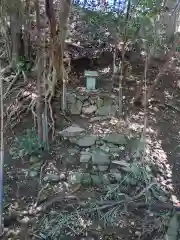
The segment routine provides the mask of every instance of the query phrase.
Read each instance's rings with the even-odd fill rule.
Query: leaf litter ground
[[[76,172],[84,173],[84,166],[80,161],[80,149],[72,142],[62,139],[58,133],[54,142],[51,143],[50,153],[39,154],[38,158],[27,156],[14,160],[8,152],[14,141],[14,136],[18,136],[23,129],[31,128],[31,118],[14,129],[14,134],[10,131],[6,136],[7,142],[6,146],[5,187],[5,207],[6,213],[13,209],[20,211],[28,211],[37,205],[42,209],[34,215],[35,219],[31,227],[29,226],[30,239],[75,239],[79,238],[94,239],[163,239],[170,224],[174,212],[170,200],[178,204],[180,195],[179,190],[179,128],[180,124],[178,107],[179,103],[178,97],[179,91],[176,86],[178,72],[174,75],[164,75],[160,84],[152,96],[159,101],[148,108],[148,125],[146,131],[145,158],[143,162],[140,160],[143,149],[138,140],[143,129],[144,115],[143,109],[138,109],[129,105],[128,102],[131,97],[131,92],[126,93],[126,117],[122,119],[114,118],[87,124],[87,120],[76,116],[71,120],[92,134],[97,135],[104,133],[114,132],[131,136],[126,150],[117,155],[113,155],[113,160],[118,170],[114,176],[120,176],[120,180],[107,181],[105,185],[102,179],[98,180],[88,176],[88,181],[81,180],[73,182],[69,181],[69,176]],[[11,236],[21,230],[17,223],[9,228],[7,235]],[[60,122],[58,132],[71,124],[58,116]],[[31,175],[28,174],[31,168]],[[54,201],[57,195],[58,200]]]

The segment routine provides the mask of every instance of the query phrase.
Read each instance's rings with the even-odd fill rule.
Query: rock
[[[120,134],[113,133],[108,135],[107,135],[102,139],[105,141],[109,143],[112,143],[118,145],[125,145],[127,144],[125,136]]]
[[[103,106],[103,101],[104,103],[103,99],[99,98],[97,99],[96,100],[96,104],[98,108]]]
[[[164,203],[167,203],[168,199],[166,196],[158,196],[158,198],[157,196],[158,200]]]
[[[73,137],[78,136],[86,130],[76,125],[73,125],[61,131],[60,134],[64,137]]]
[[[168,178],[172,178],[172,172],[170,172],[165,176]]]
[[[82,173],[75,172],[75,173],[70,174],[69,178],[68,176],[68,181],[72,183],[73,184],[80,184],[82,181],[81,182],[82,178]]]
[[[45,176],[43,180],[46,182],[58,182],[60,180],[60,176],[59,176],[55,174],[49,174]]]
[[[111,109],[111,105],[107,105],[109,106],[103,106],[97,109],[99,110],[96,111],[96,115],[103,116],[105,116],[110,115]]]
[[[98,166],[97,168],[100,172],[104,172],[107,171],[109,166]]]
[[[105,105],[103,106],[97,109],[99,110],[96,111],[96,115],[102,116],[115,115],[115,114],[118,109],[118,105]]]
[[[60,180],[66,180],[66,176],[65,173],[61,173],[59,176]]]
[[[110,150],[108,146],[104,144],[101,146],[100,145],[100,149],[104,150],[103,151],[108,153],[109,151],[110,153]]]
[[[101,185],[102,183],[102,176],[96,175],[91,175],[92,184],[95,185]]]
[[[179,201],[175,195],[171,195],[171,199],[174,204],[177,204]]]
[[[151,218],[152,217],[155,215],[154,213],[149,211],[148,214]]]
[[[76,144],[80,147],[90,147],[94,145],[96,141],[97,137],[95,136],[86,136],[82,138],[77,141]]]
[[[72,156],[73,156],[79,153],[79,150],[75,148],[71,148],[73,149],[68,149],[69,154]]]
[[[66,166],[71,165],[72,166],[77,164],[77,158],[71,155],[69,156],[67,156],[64,158],[65,162],[64,160],[65,165],[68,165]]]
[[[78,101],[70,106],[70,111],[72,115],[80,115],[81,113],[82,108],[83,104],[80,100],[76,100]]]
[[[77,139],[79,139],[79,136],[74,136],[76,137],[70,137],[68,138],[71,143],[76,144]],[[76,154],[74,154],[74,153],[70,155],[72,156]]]
[[[109,148],[109,151],[112,153],[116,153],[120,152],[120,149],[117,147],[113,147],[115,148]]]
[[[34,170],[39,171],[41,167],[42,163],[40,162],[35,162],[37,163],[33,163],[31,167],[31,170]]]
[[[107,174],[104,174],[102,178],[102,180],[103,184],[108,185],[106,184],[110,184],[110,180]]]
[[[92,154],[92,164],[97,165],[106,165],[110,164],[110,160],[109,155],[105,153],[99,149],[97,149],[93,151]]]
[[[119,107],[117,106],[119,105],[112,105],[111,108],[110,113],[112,117],[113,114],[114,116]]]
[[[98,171],[98,167],[95,165],[93,167],[92,165],[92,169],[94,170],[94,172]]]
[[[29,160],[29,161],[31,164],[39,162],[41,160],[36,156],[31,156]]]
[[[76,97],[74,93],[67,93],[66,98],[68,105],[70,103],[71,104],[75,104],[76,102]]]
[[[113,159],[117,159],[115,158],[119,157],[119,152],[111,152],[111,155]]]
[[[97,185],[108,184],[110,183],[110,179],[109,179],[107,174],[103,174],[105,175],[91,175],[92,183],[93,185]]]
[[[83,104],[83,107],[87,107],[91,105],[90,104],[89,101],[85,101]]]
[[[107,143],[109,142],[106,143],[109,148],[116,148],[118,146],[112,143]]]
[[[91,106],[83,107],[82,109],[82,113],[86,115],[90,115],[96,112],[97,110],[97,106],[95,105],[89,105]]]
[[[126,168],[130,168],[131,164],[123,160],[115,160],[113,161],[112,162],[112,163]]]
[[[91,185],[92,181],[91,175],[88,173],[84,173],[82,174],[81,183],[87,185]]]
[[[29,176],[33,178],[34,177],[38,176],[38,172],[35,170],[30,170],[29,172]]]
[[[91,159],[92,157],[90,153],[86,152],[81,152],[80,161],[82,163],[88,163]]]
[[[91,105],[94,105],[96,102],[94,99],[90,98],[89,100]]]
[[[101,117],[94,117],[90,119],[89,122],[92,123],[98,121],[102,120],[101,119]]]
[[[136,231],[135,234],[136,237],[141,237],[141,235],[142,235],[140,231]]]
[[[116,178],[114,179],[118,182],[122,181],[122,175],[120,173],[115,170],[116,171],[111,171],[111,176],[112,174],[113,178]]]
[[[104,99],[104,105],[103,103],[104,106],[113,105],[113,101],[115,101],[113,99],[108,97],[109,98]]]
[[[76,98],[82,102],[84,102],[84,101],[88,100],[89,97],[84,95],[77,95]]]
[[[101,146],[105,144],[104,143],[102,140],[97,140],[96,143],[97,146]]]
[[[101,117],[103,116],[99,117],[101,116],[97,116],[92,118],[88,121],[91,123],[98,121],[102,121],[106,120],[111,119],[111,116],[105,116]]]

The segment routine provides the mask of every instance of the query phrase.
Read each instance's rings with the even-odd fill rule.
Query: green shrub
[[[10,153],[13,158],[14,159],[18,159],[16,158],[23,157],[29,155],[37,155],[41,153],[42,152],[43,144],[38,138],[38,137],[35,130],[33,129],[27,129],[24,134],[18,137],[16,137],[12,147],[10,150]]]
[[[33,64],[32,61],[26,60],[26,59],[21,57],[19,60],[19,61],[16,66],[17,71],[19,71],[30,72],[32,68]]]

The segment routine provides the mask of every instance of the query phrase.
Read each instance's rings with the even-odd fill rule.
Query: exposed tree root
[[[33,219],[36,215],[40,215],[47,211],[53,204],[58,203],[62,203],[62,201],[67,200],[75,200],[78,205],[83,208],[86,208],[87,206],[84,202],[84,201],[81,202],[79,198],[77,196],[70,194],[66,195],[58,195],[50,199],[44,204],[38,206],[34,206],[31,210],[23,211],[13,210],[13,213],[10,213],[10,216],[6,216],[5,219],[5,225],[9,224],[10,222],[17,221],[18,218],[27,216]],[[115,201],[106,201],[102,202],[101,200],[99,207],[97,207],[93,209],[90,210],[92,211],[103,210],[103,211],[114,207],[118,205],[126,205],[127,209],[130,211],[134,211],[135,209],[146,208],[155,209],[160,211],[163,210],[173,210],[179,212],[180,210],[180,204],[174,205],[171,203],[164,203],[157,201],[159,202],[153,203],[148,203],[144,201],[138,201],[138,202],[132,199],[125,199],[127,200]],[[67,204],[68,207],[72,206],[72,204]],[[141,195],[144,193],[142,192],[140,194]],[[139,197],[139,193],[138,196]]]
[[[16,83],[21,73],[22,72],[18,71],[13,79],[9,85],[4,95],[3,94],[3,99],[6,99],[7,95],[11,93],[11,91],[10,91],[15,83]]]
[[[6,73],[11,73],[12,68],[12,64],[9,65],[3,69],[1,71],[1,75],[8,74]]]
[[[5,112],[5,114],[4,116],[6,120],[5,128],[6,130],[11,126],[12,128],[16,126],[21,121],[22,117],[22,116],[26,115],[30,112],[31,112],[34,118],[34,122],[36,123],[36,119],[37,117],[36,112],[36,108],[38,97],[37,99],[37,94],[30,92],[27,91],[23,89],[24,90],[20,90],[16,96],[14,101],[9,105]],[[48,122],[48,124],[50,127],[50,128],[54,136],[55,128],[55,122],[53,116],[53,112],[51,104],[52,96],[51,94],[48,98],[48,105],[50,112],[50,122]]]
[[[11,126],[12,127],[16,126],[21,120],[21,115],[25,113],[26,112],[27,114],[29,110],[27,106],[28,106],[30,98],[30,94],[24,97],[22,97],[23,93],[22,89],[17,95],[15,99],[11,105],[6,109],[4,116],[6,120],[5,129],[5,130]]]

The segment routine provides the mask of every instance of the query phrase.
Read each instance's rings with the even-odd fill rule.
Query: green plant
[[[144,166],[140,163],[134,162],[131,164],[130,164],[123,168],[124,172],[125,170],[124,179],[122,183],[125,184],[135,185],[140,184],[145,184],[145,185],[151,182],[153,176],[149,167],[150,166]]]
[[[11,149],[10,148],[10,153],[13,158],[14,159],[18,159],[16,158],[23,157],[29,155],[37,155],[41,153],[42,152],[43,144],[38,138],[38,137],[34,129],[27,129],[24,134],[18,137],[16,137],[13,145]]]
[[[30,72],[30,71],[32,67],[32,62],[27,60],[23,58],[20,58],[20,59],[16,66],[17,71],[19,71]]]

